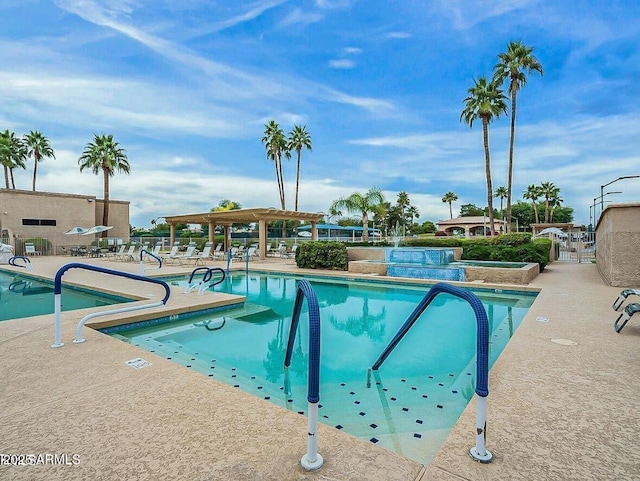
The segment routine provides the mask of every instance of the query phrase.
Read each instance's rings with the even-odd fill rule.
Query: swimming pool
[[[368,370],[404,321],[429,288],[378,282],[359,282],[334,279],[308,278],[318,296],[322,321],[320,409],[320,421],[421,462],[429,462],[466,406],[474,392],[476,323],[472,310],[464,301],[444,294],[438,297],[380,369],[369,376]],[[291,314],[296,291],[296,278],[292,276],[233,273],[217,290],[248,296],[247,304],[225,311],[211,312],[151,326],[110,328],[105,331],[135,345],[303,415],[306,411],[308,325],[304,313],[287,381],[283,365]],[[486,308],[491,329],[490,366],[495,361],[533,302],[534,294],[510,291],[498,292],[476,291]],[[291,392],[284,388],[290,383]]]
[[[53,313],[54,307],[53,283],[30,276],[0,270],[0,321]],[[123,297],[110,295],[73,287],[65,286],[63,290],[62,301],[62,310],[66,311],[91,307],[97,307],[132,301]]]

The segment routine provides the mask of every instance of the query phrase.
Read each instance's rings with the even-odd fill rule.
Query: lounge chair
[[[123,244],[117,252],[110,252],[106,254],[105,258],[108,259],[113,259],[118,257],[116,256],[123,256],[125,252],[126,247],[127,246]]]
[[[198,265],[198,263],[208,260],[212,259],[211,249],[213,244],[210,242],[206,242],[203,250],[201,253],[193,255],[185,259],[185,260],[189,261],[194,260],[194,265]]]
[[[25,252],[27,256],[32,256],[41,255],[41,251],[39,251],[35,250],[35,248],[34,244],[30,243],[25,243]]]
[[[286,251],[285,249],[283,257],[287,259],[295,259],[296,254],[298,246],[297,244],[294,244],[291,249],[290,251]]]
[[[619,333],[634,314],[640,312],[640,303],[629,303],[615,321],[614,326],[615,330]]]
[[[223,245],[224,244],[220,243],[215,247],[215,249],[212,254],[213,261],[218,260],[224,260],[225,256],[225,253],[223,249]]]
[[[183,264],[183,260],[184,261],[188,263],[190,259],[192,259],[195,254],[196,248],[195,243],[190,243],[192,244],[189,244],[185,253],[181,255],[177,255],[172,258],[172,260],[178,260],[179,264]]]
[[[623,289],[611,307],[616,311],[622,306],[624,302],[629,296],[634,295],[640,296],[640,289]]]
[[[115,259],[121,261],[123,261],[134,260],[134,256],[135,246],[134,244],[130,245],[127,251],[121,254],[116,254]]]
[[[162,261],[167,261],[173,258],[178,255],[179,255],[180,241],[175,241],[169,253],[165,254],[161,254],[161,256],[160,257],[164,260]]]

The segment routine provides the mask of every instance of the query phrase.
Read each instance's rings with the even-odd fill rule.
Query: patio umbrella
[[[82,233],[82,235],[88,235],[100,233],[109,230],[113,228],[113,226],[108,226],[98,225],[89,229]]]
[[[79,240],[79,234],[83,234],[87,232],[87,230],[89,230],[79,226],[76,226],[64,232],[65,235],[71,235],[76,234],[77,236],[78,242]]]

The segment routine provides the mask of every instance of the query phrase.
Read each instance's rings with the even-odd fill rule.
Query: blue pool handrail
[[[319,391],[320,357],[320,315],[318,299],[310,283],[303,278],[298,283],[284,363],[285,368],[290,367],[296,334],[303,302],[306,297],[308,309],[309,329],[308,396],[308,426],[307,453],[301,458],[301,465],[307,470],[315,470],[321,467],[323,463],[323,458],[317,451],[317,434]]]
[[[489,393],[488,386],[489,331],[488,317],[480,299],[470,290],[444,283],[438,283],[431,288],[417,306],[373,365],[372,370],[377,370],[391,353],[439,293],[446,293],[467,301],[473,310],[477,321],[477,350],[476,387],[475,391],[478,396],[477,405],[476,428],[476,446],[470,450],[470,454],[474,459],[483,463],[491,462],[493,456],[491,452],[486,449],[486,399]]]
[[[28,270],[33,270],[33,267],[29,258],[25,256],[12,256],[7,261],[9,265],[16,267],[26,268]],[[24,261],[24,264],[18,264],[14,263],[18,260],[20,260]]]
[[[162,262],[163,264],[162,258],[151,252],[146,249],[142,248],[144,249],[141,249],[139,255],[139,259],[141,274],[144,275],[145,271],[148,270],[160,270],[162,267]],[[159,265],[155,268],[144,268],[143,263],[143,255],[146,254],[151,257],[158,261]]]
[[[147,277],[88,264],[76,263],[69,263],[58,269],[54,278],[54,344],[50,347],[58,348],[64,345],[61,341],[61,309],[62,277],[68,270],[76,268],[98,272],[127,278],[160,285],[165,289],[165,296],[161,301],[152,303],[125,307],[107,311],[95,312],[87,315],[80,320],[76,329],[76,337],[73,342],[78,343],[84,342],[81,336],[81,331],[84,324],[90,319],[95,317],[161,306],[166,304],[169,299],[171,292],[169,285],[164,281]]]
[[[185,289],[185,293],[191,292],[197,288],[199,296],[203,294],[205,290],[209,288],[224,282],[226,275],[225,271],[219,267],[210,268],[205,266],[195,267],[191,273]],[[221,272],[221,278],[212,283],[211,280],[214,272]],[[198,272],[203,272],[203,277],[199,282],[193,283],[194,278]]]

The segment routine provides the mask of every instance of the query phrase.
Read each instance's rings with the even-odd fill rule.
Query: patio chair
[[[133,245],[130,245],[127,251],[122,253],[123,254],[116,254],[115,259],[124,262],[129,260],[133,260],[134,258],[135,245],[131,244]]]
[[[169,253],[165,254],[161,254],[160,257],[164,260],[162,261],[167,261],[173,258],[178,255],[179,255],[180,241],[175,241]]]
[[[190,243],[187,248],[187,249],[184,254],[172,257],[172,260],[176,260],[182,265],[185,260],[188,264],[188,261],[194,257],[196,251],[196,247],[195,243]]]
[[[621,314],[619,315],[614,324],[614,327],[617,333],[620,333],[623,328],[634,314],[640,312],[640,303],[629,303],[625,308]]]
[[[615,300],[612,307],[616,312],[623,305],[628,296],[635,295],[640,296],[640,289],[623,289],[620,293],[616,300]]]
[[[123,244],[117,252],[108,252],[105,257],[107,259],[117,259],[117,256],[123,256],[125,252],[126,247],[127,246]]]
[[[193,255],[185,259],[185,260],[189,261],[194,260],[194,265],[198,265],[201,261],[203,263],[207,260],[212,259],[212,255],[211,250],[212,246],[212,242],[206,242],[203,250],[201,253]]]
[[[284,255],[283,257],[286,259],[295,259],[296,254],[298,246],[297,244],[294,244],[289,252],[285,250]]]
[[[223,245],[224,244],[220,243],[216,245],[215,249],[212,253],[212,257],[214,261],[217,260],[224,260],[225,256],[225,253],[223,249]]]
[[[35,248],[34,244],[30,243],[25,243],[25,254],[28,256],[32,256],[41,255],[41,251],[39,251],[35,250]]]

